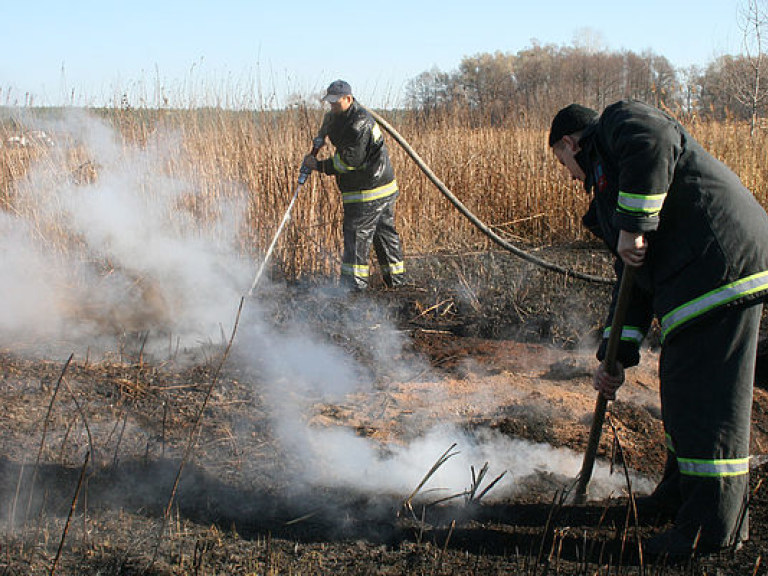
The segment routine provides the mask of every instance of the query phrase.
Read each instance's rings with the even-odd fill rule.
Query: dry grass
[[[175,148],[155,168],[168,177],[192,183],[198,193],[185,196],[183,208],[204,227],[221,208],[222,200],[247,197],[247,225],[239,240],[242,254],[262,254],[273,236],[292,195],[300,163],[321,120],[321,110],[296,108],[282,113],[231,111],[208,109],[170,111],[119,109],[97,111],[119,133],[124,149],[147,149],[156,144],[158,136],[172,136]],[[572,242],[588,238],[579,221],[587,199],[558,166],[545,144],[546,127],[469,127],[465,118],[443,117],[430,121],[386,112],[382,115],[390,121],[458,198],[482,220],[513,241],[539,246]],[[388,140],[402,194],[398,207],[398,223],[408,255],[486,248],[488,241],[448,203],[393,140]],[[292,215],[293,220],[278,245],[274,261],[283,267],[282,272],[290,278],[335,274],[339,262],[341,207],[333,180],[315,175],[304,188]],[[67,250],[72,240],[58,237],[32,204],[28,205],[15,194],[33,162],[47,163],[49,181],[36,181],[34,185],[54,188],[68,182],[86,186],[97,180],[100,169],[93,150],[59,133],[55,146],[0,147],[0,207],[34,221],[40,233]],[[704,146],[736,171],[764,206],[768,201],[765,184],[768,167],[766,135],[761,131],[752,139],[747,125],[731,122],[696,122],[688,127]],[[0,128],[2,139],[28,130],[52,112],[26,110],[23,121],[5,122]]]

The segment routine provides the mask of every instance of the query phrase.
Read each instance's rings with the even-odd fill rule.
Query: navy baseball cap
[[[341,97],[352,95],[352,90],[349,83],[343,80],[336,80],[329,85],[327,89],[326,94],[321,100],[332,103],[337,102]]]

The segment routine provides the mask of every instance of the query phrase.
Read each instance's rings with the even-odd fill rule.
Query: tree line
[[[642,52],[597,50],[586,45],[559,46],[535,44],[516,53],[483,53],[463,58],[455,71],[443,72],[436,68],[422,73],[407,82],[406,93],[408,107],[425,115],[464,110],[471,116],[494,122],[538,123],[549,118],[565,104],[577,102],[600,110],[612,102],[626,98],[638,99],[671,111],[678,116],[723,119],[727,117],[748,120],[756,124],[768,115],[768,84],[765,80],[768,63],[761,50],[746,54],[721,56],[704,67],[677,69],[663,56],[649,50]]]

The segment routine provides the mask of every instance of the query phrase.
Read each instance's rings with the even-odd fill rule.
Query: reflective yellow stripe
[[[662,340],[676,327],[713,309],[743,297],[768,289],[768,270],[731,283],[709,292],[695,299],[680,306],[663,316],[661,322]]]
[[[350,172],[355,170],[355,168],[343,162],[340,157],[338,153],[333,156],[332,160],[334,168],[337,172],[342,174]]]
[[[369,277],[370,271],[370,265],[362,265],[346,263],[342,263],[341,270],[342,275],[352,276],[357,277],[365,278]]]
[[[400,261],[395,263],[390,264],[386,267],[386,271],[388,271],[390,275],[404,274],[405,270],[404,262]]]
[[[655,195],[634,194],[620,191],[617,204],[617,208],[621,211],[640,214],[648,216],[653,216],[659,214],[667,193]]]
[[[644,337],[644,335],[640,328],[631,326],[623,326],[621,336],[621,341],[627,341],[635,343],[639,345],[641,344]],[[605,328],[603,335],[603,339],[608,339],[611,331],[611,326]]]
[[[383,137],[380,127],[379,127],[378,123],[374,123],[374,125],[372,129],[372,140],[376,143],[380,141]]]
[[[666,448],[670,451],[670,452],[675,453],[674,443],[673,442],[671,435],[667,433],[665,433]]]
[[[342,193],[342,200],[344,204],[366,202],[380,199],[396,193],[398,190],[397,180],[393,180],[392,182],[380,187],[368,190],[349,192]]]
[[[678,464],[681,474],[689,476],[704,477],[723,477],[743,475],[749,473],[749,458],[725,459],[715,459],[709,460],[703,459],[677,458]]]

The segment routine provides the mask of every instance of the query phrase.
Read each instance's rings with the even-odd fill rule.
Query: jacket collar
[[[580,151],[573,157],[585,173],[586,177],[584,184],[584,191],[591,192],[594,185],[594,176],[592,166],[596,156],[595,147],[595,143],[597,127],[596,122],[585,129],[582,133],[579,143]]]
[[[359,110],[359,104],[355,98],[352,103],[347,110],[341,113],[338,117],[346,119],[351,117]]]

